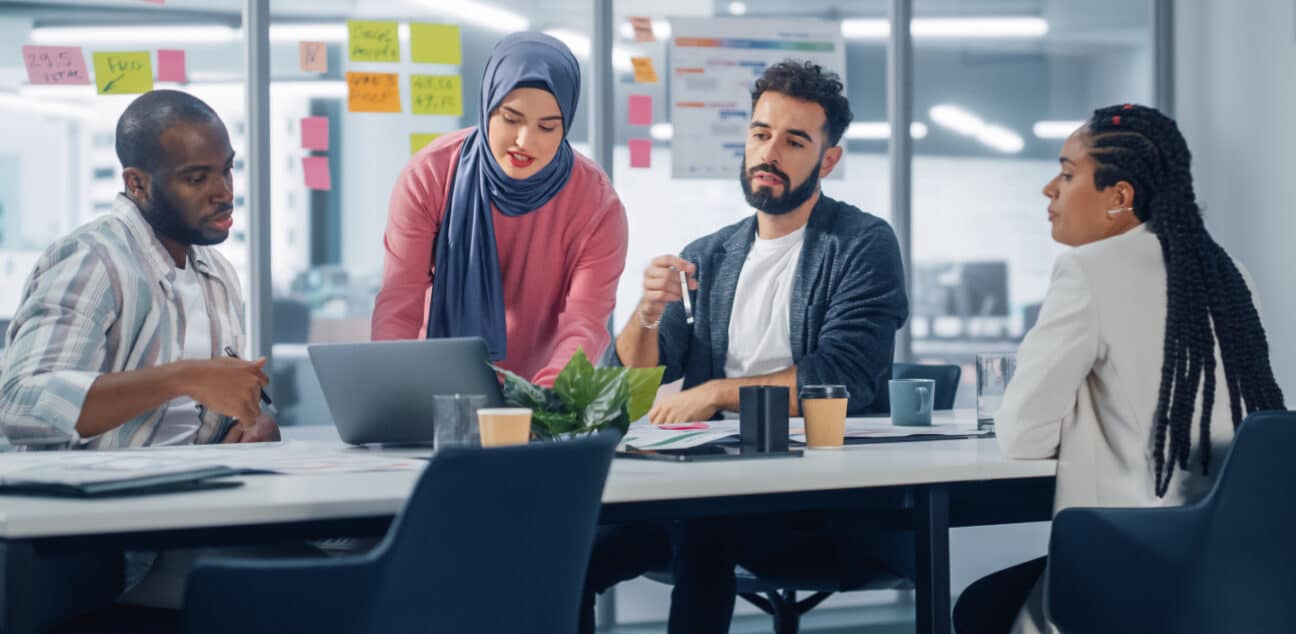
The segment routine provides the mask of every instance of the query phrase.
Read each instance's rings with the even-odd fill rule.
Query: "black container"
[[[740,435],[742,452],[771,453],[788,452],[788,434],[789,388],[782,386],[749,386],[740,388]]]

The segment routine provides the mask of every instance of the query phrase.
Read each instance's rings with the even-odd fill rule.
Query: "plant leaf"
[[[628,421],[636,421],[648,413],[654,401],[664,375],[665,366],[659,366],[654,368],[633,368],[627,370],[629,394],[627,409]]]
[[[598,395],[598,387],[592,383],[595,373],[595,368],[581,348],[578,349],[555,380],[553,390],[571,411],[580,412]]]
[[[533,384],[514,373],[489,363],[491,368],[504,377],[503,398],[508,405],[518,407],[526,407],[536,411],[547,409],[549,398],[546,393],[546,389]]]
[[[582,419],[586,428],[601,429],[625,414],[625,410],[629,397],[627,374],[624,368],[600,368],[595,373],[596,382],[600,385],[597,395],[582,412]]]
[[[581,426],[581,422],[574,412],[568,411],[535,411],[533,415],[533,421],[532,430],[542,439],[550,440],[559,435],[578,430]]]

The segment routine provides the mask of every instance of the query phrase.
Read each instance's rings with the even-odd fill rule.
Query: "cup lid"
[[[849,398],[849,393],[845,385],[836,384],[832,385],[808,385],[802,386],[800,393],[800,398],[805,399],[834,399]]]

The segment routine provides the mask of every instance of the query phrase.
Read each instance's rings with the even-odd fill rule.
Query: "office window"
[[[0,39],[9,44],[0,58],[0,261],[0,321],[7,323],[18,306],[23,284],[42,251],[57,238],[97,216],[110,211],[116,194],[122,191],[121,168],[114,150],[115,128],[118,117],[137,94],[98,94],[95,84],[31,84],[24,59],[22,46],[76,47],[93,83],[94,52],[141,52],[147,55],[155,77],[159,68],[158,50],[183,49],[186,53],[186,82],[153,82],[154,88],[178,88],[192,93],[209,103],[226,123],[236,154],[243,155],[245,146],[241,131],[244,116],[240,16],[237,10],[191,11],[137,3],[107,6],[102,3],[65,2],[36,4],[0,4]],[[246,280],[248,274],[246,240],[235,234],[218,248]],[[240,202],[234,209],[235,229],[247,227],[247,211]],[[235,167],[235,194],[241,198],[246,182],[241,168]]]
[[[283,424],[329,424],[330,419],[306,354],[307,343],[369,341],[374,298],[381,285],[384,252],[383,239],[392,187],[412,153],[413,135],[441,134],[476,125],[481,77],[491,50],[501,37],[517,30],[547,31],[566,41],[582,61],[584,93],[569,137],[579,152],[588,147],[589,40],[593,4],[545,3],[535,6],[518,3],[372,3],[321,10],[319,3],[302,0],[272,0],[271,51],[272,258],[274,382]],[[396,74],[399,91],[399,112],[351,112],[348,101],[347,72]],[[413,114],[411,75],[460,76],[462,114]],[[454,25],[460,33],[460,64],[415,62],[412,53],[411,24]],[[370,26],[378,41],[387,41],[394,22],[399,61],[371,61],[386,56],[369,48],[357,52],[369,62],[350,58],[348,20],[385,23]],[[303,147],[302,118],[326,119],[328,149],[319,151]],[[328,190],[309,186],[303,161],[327,159]],[[322,49],[310,49],[314,65],[303,69],[301,42],[322,42]]]
[[[733,93],[734,121],[725,131],[733,137],[734,151],[731,170],[723,177],[691,178],[674,166],[672,113],[687,96],[673,94],[672,74],[678,72],[670,53],[673,21],[718,18],[725,20],[754,20],[766,39],[803,39],[817,44],[828,43],[824,34],[839,30],[844,47],[845,83],[855,120],[843,140],[847,157],[822,185],[824,193],[885,219],[889,219],[889,170],[887,155],[885,36],[877,37],[857,26],[885,22],[885,6],[877,3],[835,2],[798,3],[772,2],[699,3],[616,0],[614,7],[615,138],[613,180],[629,216],[631,239],[625,272],[618,289],[614,329],[618,332],[632,315],[642,291],[642,271],[655,255],[679,253],[689,242],[755,213],[744,201],[738,178],[750,109],[750,87],[770,57],[759,51],[746,61],[741,54],[727,52],[727,60],[750,69],[750,77]],[[651,125],[631,125],[629,120],[631,99],[651,98]],[[659,81],[653,83],[637,83],[630,57],[651,58]],[[632,166],[630,144],[644,141],[651,142],[648,167]],[[651,20],[654,42],[637,41],[632,16]],[[722,22],[716,27],[696,27],[684,36],[694,37],[712,28],[736,34],[749,29],[734,22]],[[799,37],[794,28],[780,29],[784,25],[800,25],[809,20],[816,36]],[[783,58],[804,59],[790,43]],[[730,74],[719,74],[723,81],[731,81]]]
[[[1052,243],[1042,188],[1058,171],[1057,155],[1065,137],[1098,107],[1123,102],[1153,103],[1153,2],[1107,0],[1091,3],[1025,2],[1010,7],[995,3],[916,0],[913,26],[915,56],[914,120],[925,124],[929,135],[915,142],[913,172],[913,228],[911,320],[914,354],[919,361],[958,363],[965,368],[957,405],[973,406],[975,397],[975,353],[1013,350],[1038,315],[1055,255],[1064,247]]]

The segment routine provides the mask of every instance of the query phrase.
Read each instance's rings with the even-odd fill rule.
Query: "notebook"
[[[243,481],[226,479],[241,472],[228,467],[213,465],[148,471],[134,470],[116,472],[77,465],[43,465],[10,473],[0,479],[0,494],[36,495],[81,498],[88,498],[190,491],[241,486]]]

